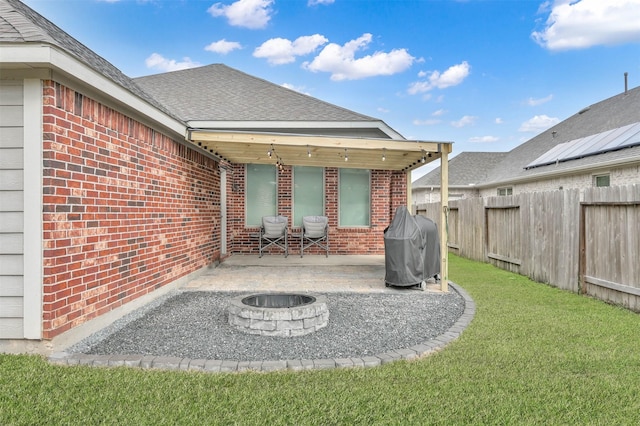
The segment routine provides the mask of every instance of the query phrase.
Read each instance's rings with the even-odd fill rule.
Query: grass
[[[117,424],[145,425],[180,424],[316,424],[321,425],[356,424],[551,424],[640,425],[640,315],[592,299],[561,291],[487,265],[450,256],[450,278],[467,290],[476,303],[476,316],[467,330],[443,351],[417,361],[388,364],[377,368],[294,372],[216,374],[154,371],[120,368],[63,367],[50,365],[42,358],[35,356],[0,355],[0,425]]]

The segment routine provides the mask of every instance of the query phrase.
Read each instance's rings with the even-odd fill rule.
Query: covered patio
[[[448,156],[452,149],[452,143],[371,138],[264,132],[242,132],[192,128],[188,131],[187,140],[219,160],[223,164],[273,164],[280,169],[290,166],[309,166],[331,168],[345,168],[379,170],[387,170],[406,173],[406,206],[411,208],[411,171],[440,158],[441,175],[442,201],[443,208],[438,219],[440,223],[446,223],[448,210]],[[444,248],[441,252],[440,283],[440,291],[448,291],[448,252]],[[440,236],[440,247],[446,248],[448,239],[446,225],[439,228]],[[291,258],[287,264],[292,264]]]

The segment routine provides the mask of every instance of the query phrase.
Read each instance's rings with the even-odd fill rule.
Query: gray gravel
[[[177,291],[136,311],[70,348],[66,351],[100,355],[140,355],[171,356],[195,359],[209,359],[247,361],[342,358],[371,356],[391,350],[408,347],[425,342],[443,333],[454,324],[464,311],[464,300],[455,290],[444,294],[407,290],[396,294],[354,293],[326,293],[330,316],[328,326],[306,336],[285,338],[250,335],[237,330],[228,324],[226,310],[229,299],[241,293],[197,291]]]

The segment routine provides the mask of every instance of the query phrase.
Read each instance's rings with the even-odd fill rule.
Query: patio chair
[[[260,229],[259,248],[259,257],[262,257],[265,250],[273,245],[283,250],[286,258],[288,255],[288,216],[264,216],[262,219],[262,225]]]
[[[309,248],[314,245],[325,251],[326,258],[328,256],[329,248],[328,225],[328,218],[325,216],[304,216],[302,222],[302,226],[300,238],[300,255],[303,257],[304,250]]]

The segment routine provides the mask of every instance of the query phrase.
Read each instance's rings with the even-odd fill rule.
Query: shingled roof
[[[613,164],[633,158],[640,160],[640,146],[629,147],[618,150],[533,168],[525,169],[525,167],[557,145],[635,123],[640,122],[640,86],[584,108],[565,120],[506,153],[462,152],[449,161],[450,186],[460,186],[472,184],[486,187],[509,184],[519,181],[541,178],[548,174],[567,173],[577,169],[594,168],[604,164]],[[439,186],[440,167],[413,182],[413,187]]]
[[[60,49],[169,116],[187,124],[194,121],[212,123],[232,122],[241,123],[235,129],[264,130],[255,124],[263,123],[281,123],[291,131],[316,127],[329,134],[345,133],[352,136],[356,133],[362,137],[404,139],[382,121],[317,99],[247,74],[222,64],[216,64],[190,69],[131,79],[110,63],[48,20],[18,0],[0,0],[0,44],[49,44]],[[273,126],[265,126],[265,130],[273,130]],[[351,129],[347,131],[334,129]]]
[[[500,163],[507,153],[503,152],[462,152],[449,160],[449,186],[454,187],[465,187],[484,182],[493,167]],[[412,183],[412,188],[427,187],[439,187],[441,180],[440,166]]]
[[[170,116],[170,112],[137,85],[127,76],[109,62],[81,43],[54,24],[18,0],[0,0],[0,43],[32,44],[45,43],[58,47],[103,76],[111,80]]]
[[[206,66],[136,78],[137,83],[174,112],[184,121],[294,121],[314,121],[371,122],[380,123],[378,119],[357,113],[242,72],[222,64],[213,64]]]
[[[527,165],[559,144],[614,129],[640,121],[640,86],[586,107],[570,117],[510,151],[501,162],[493,167],[484,183],[488,185],[524,179],[531,179],[544,174],[560,172],[567,172],[573,169],[587,167],[595,167],[600,164],[618,161],[631,157],[640,156],[640,147],[632,147],[541,167],[525,169]]]

